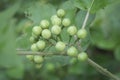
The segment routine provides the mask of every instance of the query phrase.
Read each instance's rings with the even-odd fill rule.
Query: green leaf
[[[120,46],[118,46],[115,50],[114,55],[117,61],[118,59],[120,62]]]
[[[32,16],[28,16],[30,20],[31,19],[34,23],[35,24],[39,25],[40,21],[44,19],[50,20],[50,17],[55,14],[56,14],[56,10],[54,6],[50,4],[46,4],[46,5],[36,3],[35,5],[31,6],[28,10],[28,11],[31,15]]]
[[[69,64],[70,57],[68,56],[62,56],[58,55],[60,56],[54,55],[53,56],[47,57],[45,57],[45,63],[52,63],[56,66],[54,67],[59,67],[64,66],[68,64]]]
[[[87,13],[87,11],[80,10],[76,15],[75,20],[75,24],[79,30],[82,26],[85,18],[85,17]],[[90,14],[88,20],[87,21],[87,25],[91,25],[89,24],[94,20],[95,16],[95,14]]]
[[[6,73],[9,77],[15,78],[16,79],[24,77],[23,76],[24,69],[23,66],[17,66],[17,67],[10,69],[7,70]]]
[[[119,22],[120,18],[119,11],[120,13],[119,9],[120,7],[119,3],[120,4],[120,2],[118,3],[116,3],[111,5],[107,7],[102,11],[98,11],[100,12],[96,15],[96,18],[93,24],[93,27],[91,27],[91,35],[93,44],[94,44],[100,48],[105,49],[109,49],[107,50],[114,49],[115,49],[118,44],[119,46],[120,36],[119,38],[120,31],[119,33],[120,27],[119,28],[120,23]]]
[[[105,7],[107,7],[105,6],[111,3],[116,1],[112,0],[101,0],[103,1],[99,0],[94,0],[93,6],[92,7],[91,12],[95,13],[97,11],[104,8]],[[70,0],[73,2],[74,6],[77,6],[75,7],[79,8],[83,10],[87,10],[86,9],[90,8],[92,1],[93,0]]]

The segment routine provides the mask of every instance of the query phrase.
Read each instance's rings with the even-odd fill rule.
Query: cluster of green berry
[[[54,36],[59,37],[61,33],[64,28],[67,28],[67,30],[66,30],[69,35],[71,36],[75,36],[79,39],[82,39],[86,37],[87,33],[88,32],[84,29],[81,29],[77,30],[77,27],[75,25],[71,25],[71,21],[70,19],[65,17],[66,13],[65,10],[61,9],[59,9],[56,14],[57,15],[53,15],[50,19],[50,21],[46,20],[42,20],[39,25],[40,26],[34,26],[32,30],[32,36],[30,38],[31,43],[32,41],[31,50],[33,51],[37,51],[35,52],[42,51],[49,45],[48,43],[50,39],[52,39],[56,41],[56,43],[52,45],[54,45],[56,49],[56,50],[61,52],[66,50],[68,56],[74,57],[78,57],[78,60],[86,60],[87,58],[87,54],[85,52],[81,52],[79,53],[78,49],[74,46],[68,46],[66,45],[70,43],[66,43],[61,40],[62,39],[56,40],[55,40]],[[35,61],[33,62],[39,63],[43,62],[44,59],[43,56],[36,55],[34,56],[30,55],[26,56],[29,58],[34,58],[33,60]],[[67,47],[67,51],[66,49]]]

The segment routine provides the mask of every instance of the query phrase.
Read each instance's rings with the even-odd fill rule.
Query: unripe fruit
[[[38,51],[37,45],[35,43],[31,45],[31,50],[34,51]]]
[[[80,29],[77,33],[77,37],[82,39],[86,37],[87,35],[87,31],[84,29]]]
[[[36,40],[37,39],[39,35],[35,35],[32,31],[32,38],[33,36]]]
[[[33,26],[32,32],[37,36],[41,34],[42,28],[39,26],[35,26],[34,28]]]
[[[59,51],[63,51],[64,50],[66,46],[64,42],[59,41],[58,43],[57,41],[55,48]]]
[[[39,50],[43,50],[44,49],[46,44],[45,45],[45,41],[41,40],[39,40],[36,44]]]
[[[65,15],[65,11],[63,9],[59,9],[57,12],[57,14],[59,17],[63,17]]]
[[[67,25],[68,27],[71,23],[70,19],[66,18],[64,18],[62,22],[63,26],[67,27]]]
[[[49,29],[44,29],[42,32],[42,37],[46,39],[49,39],[51,37],[51,33]]]
[[[29,39],[31,43],[34,43],[36,41],[34,37],[32,36],[31,35],[30,39]]]
[[[88,57],[87,53],[83,52],[82,52],[78,54],[78,60],[82,61],[86,61],[88,58]]]
[[[60,25],[61,23],[61,19],[57,17],[55,17],[51,20],[53,25]]]
[[[73,56],[71,57],[77,56],[78,51],[77,50],[73,45],[72,47],[68,48],[67,53],[68,56]]]
[[[61,27],[60,27],[56,25],[55,25],[51,28],[51,32],[56,35],[60,34],[61,30]]]
[[[51,17],[51,21],[56,18],[60,18],[56,15],[54,15]]]
[[[32,55],[26,55],[26,58],[30,59],[28,60],[33,60],[34,58],[34,56]]]
[[[74,26],[70,26],[67,30],[68,33],[70,33],[68,34],[72,36],[76,34],[77,32],[77,28]]]
[[[42,63],[44,60],[45,59],[41,56],[35,55],[34,58],[34,62],[37,63]]]
[[[42,64],[37,64],[34,66],[38,69],[40,69],[42,66]]]
[[[46,65],[46,69],[50,71],[53,71],[55,68],[54,64],[51,63],[47,63]]]
[[[42,20],[40,23],[41,27],[44,28],[48,28],[50,24],[49,25],[49,21],[45,20]]]

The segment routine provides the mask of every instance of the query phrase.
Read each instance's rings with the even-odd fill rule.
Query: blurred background
[[[85,4],[84,6],[84,0],[81,0],[83,3],[79,6],[78,7],[79,0],[75,0],[76,2],[75,1],[75,6],[79,8],[80,7],[81,9],[78,13],[74,13],[74,6],[72,2],[71,4],[71,0],[0,0],[0,80],[108,80],[110,79],[101,74],[88,64],[87,63],[79,62],[75,60],[71,60],[66,57],[58,56],[47,57],[45,61],[42,66],[37,64],[33,63],[27,59],[25,55],[18,55],[16,50],[30,50],[30,47],[31,43],[29,42],[29,38],[31,35],[31,30],[33,26],[37,24],[44,18],[48,18],[55,13],[55,12],[58,8],[62,8],[67,10],[69,14],[68,17],[73,20],[79,28],[80,28],[82,24],[85,17],[86,11],[86,6]],[[110,71],[116,75],[120,77],[120,1],[118,0],[112,1],[112,3],[106,4],[107,0],[103,0],[103,2],[98,0],[99,1],[97,2],[101,4],[91,11],[90,17],[88,20],[87,26],[86,26],[89,30],[89,37],[90,38],[85,40],[82,45],[87,52],[88,52],[89,57],[99,64],[106,68]],[[101,9],[97,10],[96,9],[100,8]],[[90,1],[92,0],[88,0],[88,2]],[[75,16],[75,20],[73,19]]]

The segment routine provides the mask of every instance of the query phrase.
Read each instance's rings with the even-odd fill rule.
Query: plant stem
[[[106,69],[96,63],[92,60],[88,58],[88,60],[87,60],[89,64],[102,74],[112,79],[113,80],[120,80],[120,78],[119,78],[110,72]]]
[[[90,65],[93,67],[102,74],[114,80],[120,80],[120,78],[116,76],[110,72],[106,69],[99,65],[95,62],[89,58],[88,59],[87,61],[89,64]],[[24,51],[19,51],[18,49],[18,55],[37,55],[46,56],[59,55],[57,56],[61,55],[57,53],[52,53],[38,52]],[[67,55],[62,55],[65,56]]]
[[[85,28],[89,15],[91,9],[94,2],[94,0],[92,0],[92,2],[90,8],[88,10],[83,23],[82,28],[83,30]]]

